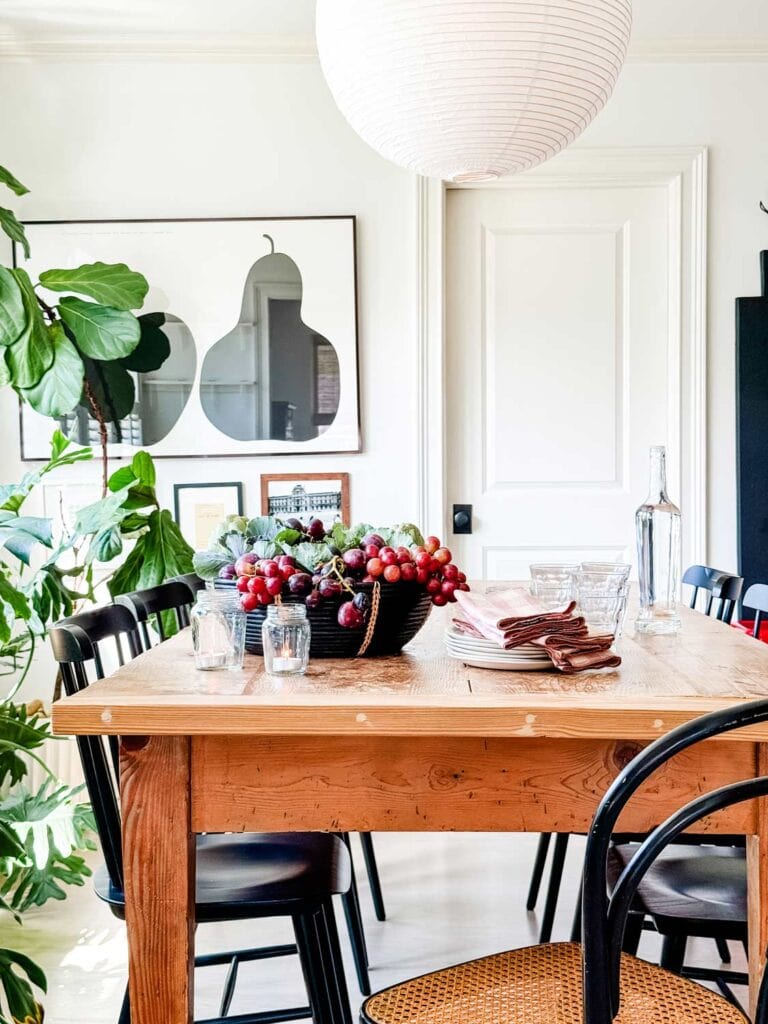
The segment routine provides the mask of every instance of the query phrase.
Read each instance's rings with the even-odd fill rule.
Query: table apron
[[[191,742],[191,822],[193,831],[514,831],[583,832],[588,828],[598,801],[616,775],[643,746],[635,740],[445,737],[368,737],[329,736],[193,736]],[[644,832],[691,799],[727,783],[753,777],[757,773],[758,745],[747,742],[710,741],[675,756],[640,789],[618,823],[621,831]],[[696,832],[752,834],[757,830],[757,811],[751,802],[725,810],[702,821]]]

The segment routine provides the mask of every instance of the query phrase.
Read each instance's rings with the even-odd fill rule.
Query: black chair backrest
[[[671,816],[648,835],[630,860],[609,897],[607,893],[607,859],[612,835],[621,812],[637,789],[660,767],[677,754],[698,742],[738,729],[768,721],[768,700],[759,700],[709,714],[677,728],[648,746],[623,769],[607,791],[598,808],[588,835],[584,869],[582,906],[584,985],[584,1021],[590,1024],[610,1024],[618,1014],[620,998],[620,955],[628,913],[641,880],[661,851],[684,831],[718,810],[740,802],[768,795],[768,775],[725,786],[696,798]],[[755,1024],[768,1024],[768,972],[763,973]]]
[[[700,589],[706,592],[705,615],[711,615],[714,601],[718,600],[716,618],[730,624],[742,591],[744,581],[742,577],[719,570],[700,565],[695,565],[688,568],[683,575],[682,582],[693,587],[689,607],[695,609]]]
[[[182,582],[188,586],[194,597],[200,589],[204,589],[207,583],[195,573],[183,574],[172,578],[167,582]]]
[[[163,620],[163,613],[173,612],[179,630],[190,624],[189,611],[195,600],[194,595],[187,584],[180,579],[166,582],[155,587],[118,596],[114,600],[116,605],[122,605],[130,610],[138,623],[146,651],[152,646],[148,626],[150,619],[153,621],[161,642],[167,638],[167,630]]]
[[[742,603],[744,607],[753,609],[755,613],[753,631],[753,636],[758,638],[763,615],[768,614],[768,585],[764,584],[753,584],[747,590],[743,598]]]
[[[113,605],[91,610],[60,621],[50,628],[49,635],[54,656],[60,667],[65,691],[69,696],[87,688],[89,667],[94,678],[105,678],[102,646],[108,641],[115,648],[119,665],[125,664],[125,652],[130,659],[142,652],[135,618],[127,607]],[[116,737],[108,737],[106,744],[102,736],[78,736],[77,741],[86,783],[110,880],[117,890],[123,891],[123,880],[118,780],[119,776],[118,742]]]

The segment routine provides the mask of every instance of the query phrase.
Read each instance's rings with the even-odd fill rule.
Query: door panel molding
[[[674,472],[673,487],[681,495],[686,523],[686,561],[705,562],[707,555],[707,321],[706,317],[707,223],[707,147],[578,148],[563,151],[553,160],[516,177],[468,187],[497,189],[532,188],[629,188],[660,184],[669,191],[669,298],[670,460]],[[449,536],[446,494],[445,395],[445,184],[420,177],[416,178],[417,288],[417,509],[420,521],[426,528]]]

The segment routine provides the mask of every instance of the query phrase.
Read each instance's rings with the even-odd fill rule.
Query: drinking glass
[[[196,669],[204,670],[228,669],[235,670],[243,668],[246,616],[240,604],[239,595],[223,591],[203,589],[198,592],[196,602],[190,616]]]
[[[579,569],[579,565],[559,563],[536,563],[529,566],[531,581],[531,593],[548,609],[562,608],[568,605],[575,598],[574,578]]]
[[[578,614],[582,615],[591,632],[620,636],[626,611],[629,586],[628,579],[628,572],[622,566],[619,571],[579,569],[575,575],[575,589]]]
[[[631,565],[626,563],[601,562],[597,561],[583,561],[580,566],[581,571],[592,572],[622,573],[627,580],[631,570]]]

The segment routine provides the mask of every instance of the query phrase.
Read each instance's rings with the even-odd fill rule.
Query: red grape
[[[393,564],[385,566],[383,574],[384,578],[387,582],[394,583],[398,582],[401,578],[401,569],[399,565]]]
[[[467,591],[471,590],[469,584],[465,581],[463,581],[459,583],[458,589],[459,589],[463,591]]]
[[[273,596],[266,591],[264,591],[258,595],[258,601],[261,606],[265,606],[270,605],[274,602]]]
[[[247,612],[251,611],[257,607],[260,599],[255,595],[251,593],[245,593],[241,595],[240,601],[243,610]]]
[[[236,585],[237,590],[243,593],[248,592],[249,584],[251,577],[243,575],[238,578]]]
[[[375,576],[368,574],[363,576],[361,582],[366,583],[371,583],[375,582],[376,578]]]
[[[432,603],[436,606],[443,606],[447,604],[448,599],[441,593],[437,593],[432,596]]]
[[[450,601],[455,600],[454,594],[457,586],[456,582],[451,580],[444,580],[441,589],[442,594]]]
[[[433,554],[434,559],[443,567],[452,561],[452,554],[448,548],[444,547],[439,547]]]
[[[321,597],[328,598],[340,595],[342,591],[341,584],[336,580],[325,577],[319,584],[318,591]]]
[[[467,579],[466,574],[462,572],[459,572],[456,578],[457,578],[458,582],[463,583],[465,583]]]
[[[281,569],[287,566],[295,566],[295,559],[291,556],[284,554],[276,559],[278,565]]]
[[[443,578],[446,580],[458,580],[459,572],[458,567],[452,563],[444,565],[443,572]]]
[[[380,558],[376,557],[369,560],[366,566],[367,575],[374,577],[374,578],[382,575],[385,566],[383,562]]]
[[[405,562],[400,566],[401,576],[403,580],[408,582],[416,580],[418,570],[413,562]]]
[[[410,550],[404,546],[398,546],[395,550],[395,554],[397,559],[397,563],[401,565],[412,560],[412,556]]]
[[[429,578],[429,574],[428,569],[424,568],[417,568],[416,575],[416,580],[418,584],[422,585],[422,586],[426,584]]]
[[[433,595],[440,594],[442,587],[442,582],[436,577],[430,577],[426,584],[426,588],[427,592]]]
[[[309,536],[314,540],[320,540],[325,536],[326,532],[324,524],[322,520],[317,518],[312,518],[309,523],[306,529]]]
[[[342,557],[345,566],[350,569],[355,571],[364,570],[366,563],[366,557],[364,552],[358,548],[354,548],[345,552]]]
[[[299,571],[295,566],[291,565],[284,565],[280,567],[280,574],[283,580],[289,580],[293,575],[298,573]]]
[[[253,594],[257,594],[264,592],[266,588],[266,582],[264,578],[259,576],[249,578],[248,587],[249,592]]]
[[[250,576],[254,575],[256,571],[255,564],[257,561],[257,556],[252,553],[247,553],[238,558],[235,564],[235,571],[238,576]]]
[[[307,608],[312,609],[317,608],[321,603],[322,599],[317,590],[313,590],[305,597],[305,604]]]
[[[376,544],[371,543],[365,545],[363,549],[365,555],[367,559],[378,557],[380,550],[380,546]]]
[[[261,566],[264,576],[268,578],[275,578],[280,576],[280,569],[276,561],[269,559],[263,561]]]
[[[384,565],[393,565],[397,564],[397,556],[395,550],[392,548],[387,546],[380,549],[379,556]]]
[[[266,592],[272,596],[276,596],[281,593],[283,583],[283,579],[279,576],[275,577],[270,577],[266,579],[265,584]]]
[[[385,543],[383,538],[378,534],[374,532],[365,535],[361,541],[361,546],[364,548],[370,545],[374,545],[379,548],[383,547]]]
[[[340,604],[337,614],[337,620],[340,626],[344,628],[360,628],[364,622],[364,616],[362,611],[356,607],[352,601],[347,601]]]
[[[435,553],[441,545],[440,539],[432,535],[426,538],[424,546],[426,551],[431,555]]]
[[[427,551],[422,551],[417,553],[414,560],[418,568],[429,570],[432,561],[432,557]]]
[[[307,595],[312,587],[312,578],[309,574],[301,572],[296,572],[288,579],[288,588],[291,594],[299,596]]]
[[[442,569],[442,565],[432,556],[430,560],[429,570],[431,574],[436,574],[441,573]]]

